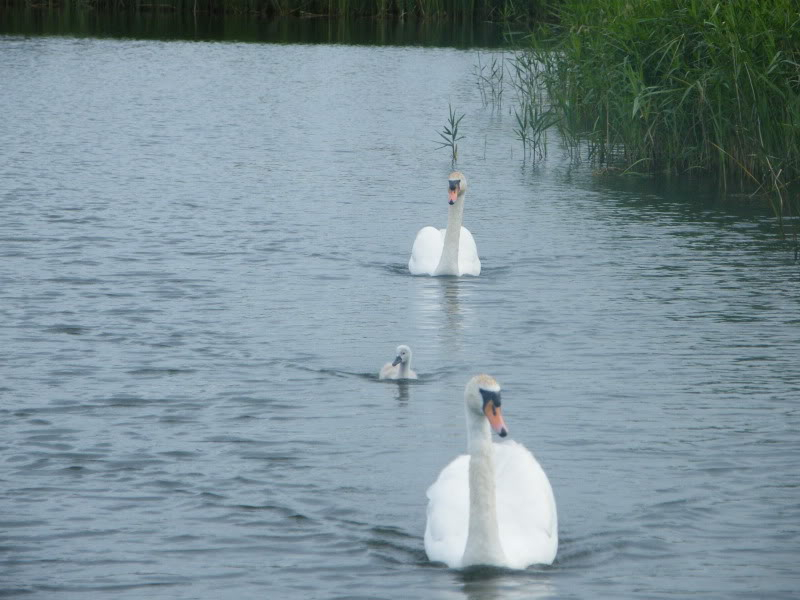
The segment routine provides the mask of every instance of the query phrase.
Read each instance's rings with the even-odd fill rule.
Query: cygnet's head
[[[449,205],[453,206],[458,199],[463,197],[467,187],[467,182],[464,174],[459,171],[453,171],[448,177],[449,199]]]
[[[406,345],[399,345],[396,350],[396,357],[392,363],[393,367],[401,363],[405,364],[409,364],[411,359],[411,349]]]
[[[467,411],[478,417],[481,415],[487,419],[492,429],[501,437],[505,437],[508,433],[501,411],[501,387],[493,377],[485,374],[481,374],[473,377],[467,384],[465,390],[465,402]]]

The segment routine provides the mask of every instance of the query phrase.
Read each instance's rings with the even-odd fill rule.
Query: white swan
[[[445,275],[469,275],[478,276],[481,271],[481,264],[474,239],[470,231],[462,226],[465,193],[467,186],[466,177],[460,172],[456,171],[449,174],[449,203],[447,228],[438,230],[430,226],[423,227],[416,236],[408,266],[412,275],[430,275],[434,276]]]
[[[411,368],[411,363],[412,353],[410,348],[406,345],[399,345],[396,350],[397,354],[395,359],[390,363],[386,363],[382,368],[379,374],[379,379],[390,379],[394,380],[401,379],[417,379],[417,374]]]
[[[429,499],[424,544],[429,560],[446,563],[450,568],[460,568],[472,565],[488,565],[517,569],[522,569],[532,564],[550,564],[555,559],[558,543],[556,505],[548,478],[531,453],[522,445],[512,441],[496,444],[491,441],[490,425],[502,438],[508,434],[500,409],[500,387],[493,377],[478,374],[468,382],[465,392],[469,454],[460,456],[443,469],[435,482],[426,492]]]

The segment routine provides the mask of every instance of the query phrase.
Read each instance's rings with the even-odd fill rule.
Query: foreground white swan
[[[379,375],[379,379],[417,379],[417,374],[411,368],[411,361],[412,353],[410,348],[406,345],[401,345],[396,348],[397,356],[391,363],[386,363],[382,368]]]
[[[469,275],[478,276],[482,268],[474,238],[467,228],[462,227],[465,194],[467,186],[466,177],[456,170],[449,175],[449,203],[447,228],[438,230],[430,226],[423,227],[415,238],[409,263],[409,271],[414,275],[430,275],[434,276],[445,275]]]
[[[469,455],[459,456],[442,471],[427,493],[429,499],[424,544],[429,560],[446,563],[451,569],[483,564],[520,570],[532,564],[550,564],[555,559],[558,543],[556,505],[551,487],[546,475],[531,453],[522,445],[512,441],[496,444],[491,441],[490,425],[502,438],[508,434],[500,409],[500,385],[489,375],[477,375],[468,382],[465,393]]]

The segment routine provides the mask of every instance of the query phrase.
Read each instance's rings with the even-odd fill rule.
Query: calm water
[[[791,253],[777,241],[773,220],[763,205],[736,198],[724,202],[694,185],[614,181],[570,165],[551,138],[549,159],[536,169],[523,165],[510,114],[483,108],[471,73],[476,51],[427,48],[177,42],[0,36],[0,411],[0,586],[4,595],[34,598],[661,598],[797,597],[799,538],[800,273]],[[534,451],[552,481],[559,510],[561,544],[555,565],[518,572],[482,570],[461,573],[428,563],[422,546],[427,488],[443,465],[466,448],[461,391],[470,375],[486,371],[501,380],[510,435]],[[464,220],[476,238],[484,269],[479,279],[412,278],[405,269],[414,235],[425,224],[445,225],[448,157],[434,145],[450,103],[466,114],[460,164],[470,181]],[[421,380],[405,387],[375,379],[399,342],[411,345]]]

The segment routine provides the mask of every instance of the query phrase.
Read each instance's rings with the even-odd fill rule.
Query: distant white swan
[[[411,363],[412,353],[410,348],[406,345],[399,345],[396,350],[396,358],[390,363],[386,363],[382,368],[379,375],[379,379],[390,379],[394,380],[403,379],[417,379],[417,375],[411,368]]]
[[[481,271],[481,264],[474,239],[470,231],[462,226],[465,194],[467,187],[466,177],[460,172],[456,171],[449,174],[449,203],[447,228],[438,230],[430,226],[423,227],[416,236],[408,266],[412,275],[429,275],[433,276],[448,275],[469,275],[478,276]]]
[[[427,493],[429,499],[424,544],[429,560],[446,563],[450,568],[460,568],[472,565],[488,565],[517,569],[522,569],[532,564],[551,564],[556,555],[558,543],[556,506],[551,486],[546,475],[531,453],[522,445],[512,441],[492,444],[490,426],[503,438],[508,434],[500,409],[500,387],[493,377],[478,374],[467,383],[465,394],[469,455],[461,455],[445,467]]]

